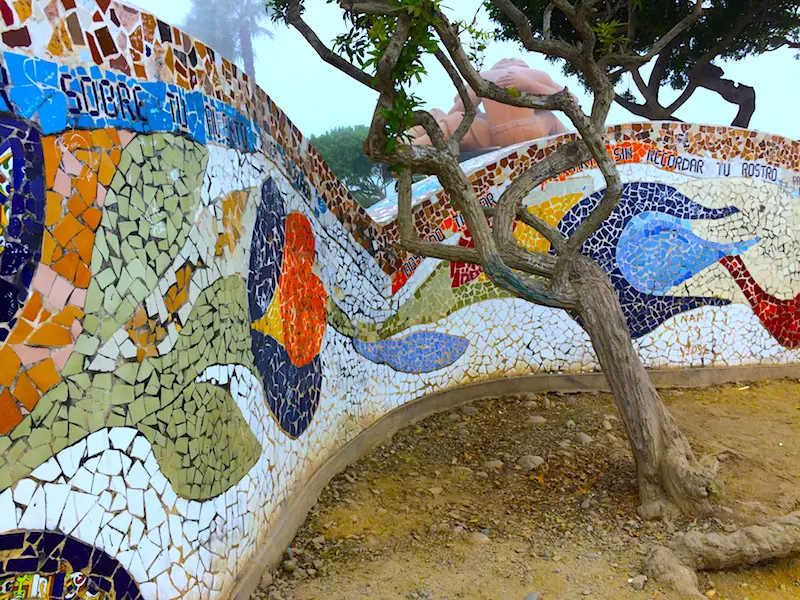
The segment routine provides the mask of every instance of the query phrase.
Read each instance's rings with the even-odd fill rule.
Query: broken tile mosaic
[[[253,561],[261,541],[280,525],[290,498],[299,497],[316,469],[375,420],[426,394],[495,377],[596,371],[598,366],[588,338],[570,314],[525,303],[494,286],[478,266],[421,259],[399,248],[394,197],[363,211],[283,112],[234,64],[171,25],[114,0],[0,2],[0,237],[0,593],[30,598],[38,589],[57,597],[225,599]],[[640,355],[647,367],[717,367],[800,363],[800,229],[795,208],[800,188],[800,143],[780,136],[732,128],[667,122],[620,125],[607,129],[606,144],[624,183],[623,201],[582,250],[602,263],[617,289]],[[536,187],[523,201],[523,208],[566,233],[574,230],[603,193],[603,177],[591,161]],[[481,202],[490,207],[518,175],[576,136],[567,134],[500,149],[462,164]],[[414,184],[414,221],[428,238],[470,247],[470,233],[434,177]],[[534,252],[550,252],[549,243],[523,223],[514,223],[515,240]]]

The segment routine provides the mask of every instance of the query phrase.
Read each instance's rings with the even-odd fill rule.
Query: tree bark
[[[692,531],[677,535],[667,546],[657,547],[646,560],[644,566],[648,577],[676,590],[685,598],[706,598],[699,591],[696,570],[721,570],[745,564],[753,565],[765,561],[797,554],[800,550],[800,511],[769,521],[744,527],[732,533],[724,533]]]
[[[254,53],[252,43],[251,33],[247,24],[244,20],[241,20],[239,26],[239,40],[241,52],[243,58],[246,74],[255,82]]]
[[[676,508],[688,514],[705,515],[712,514],[722,489],[716,481],[716,460],[705,466],[696,461],[690,446],[656,391],[633,345],[626,320],[611,282],[600,266],[579,256],[572,265],[571,283],[578,288],[580,299],[579,317],[589,336],[624,423],[636,465],[641,506],[638,511],[643,518],[651,519],[673,514]]]

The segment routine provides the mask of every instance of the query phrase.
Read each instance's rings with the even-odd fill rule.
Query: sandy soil
[[[628,580],[640,573],[642,560],[652,546],[668,539],[674,532],[693,528],[721,531],[800,508],[800,381],[779,381],[759,384],[722,386],[700,390],[663,392],[664,398],[698,453],[720,454],[727,495],[724,519],[645,523],[636,516],[636,491],[632,461],[611,398],[606,394],[548,395],[486,399],[408,427],[331,482],[295,539],[281,568],[265,579],[255,598],[278,600],[402,599],[523,599],[538,592],[542,600],[675,598],[649,582],[638,592]],[[720,600],[770,600],[800,598],[800,560],[783,560],[760,566],[700,576],[708,597]],[[526,454],[542,457],[545,463],[529,472],[517,463]]]

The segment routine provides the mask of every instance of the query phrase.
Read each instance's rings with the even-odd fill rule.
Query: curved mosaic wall
[[[486,378],[538,372],[592,371],[597,365],[586,336],[568,314],[526,304],[494,288],[476,266],[423,261],[397,250],[392,199],[363,212],[283,113],[232,64],[172,26],[112,0],[0,0],[0,418],[0,597],[214,598],[227,595],[259,543],[281,518],[280,504],[341,446],[390,410],[427,393]],[[626,180],[620,207],[583,249],[604,265],[618,290],[640,354],[649,366],[731,365],[797,362],[800,357],[798,246],[800,144],[780,137],[724,127],[654,122],[610,128],[609,148]],[[541,186],[525,199],[525,207],[568,233],[598,200],[603,181],[591,162]],[[483,201],[491,205],[516,174],[567,140],[569,135],[505,149],[464,165]],[[463,222],[430,179],[415,186],[416,222],[429,238],[472,244]],[[547,253],[547,242],[519,223],[514,232],[522,245]]]

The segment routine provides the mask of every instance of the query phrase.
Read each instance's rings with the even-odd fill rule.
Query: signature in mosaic
[[[251,322],[252,349],[256,366],[263,379],[268,405],[282,429],[291,437],[299,437],[310,425],[319,402],[322,379],[320,350],[327,320],[326,291],[314,270],[315,252],[315,238],[308,219],[300,213],[285,214],[284,200],[274,181],[269,179],[263,184],[251,244],[248,296]]]
[[[255,134],[250,120],[230,106],[198,91],[187,91],[174,83],[141,81],[126,75],[94,66],[90,68],[60,66],[54,62],[5,51],[4,57],[9,73],[11,86],[8,96],[14,111],[27,119],[38,119],[45,134],[61,132],[69,128],[122,128],[145,133],[158,132],[181,132],[201,143],[212,142],[247,151],[255,148]]]
[[[29,531],[0,535],[0,600],[23,600],[31,598],[47,600],[137,600],[141,598],[137,587],[126,570],[114,559],[101,550],[65,534],[45,531]]]

